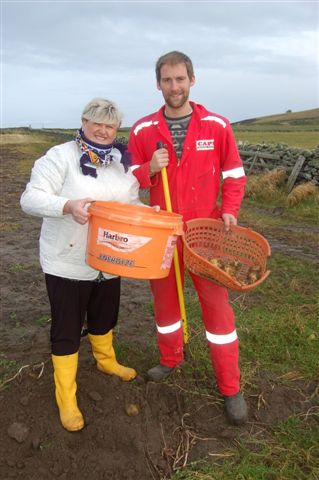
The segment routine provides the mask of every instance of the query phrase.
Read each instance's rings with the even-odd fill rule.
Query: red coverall
[[[208,111],[201,105],[190,102],[193,112],[188,128],[180,161],[176,157],[171,138],[163,113],[164,106],[157,112],[143,118],[134,124],[131,130],[128,148],[132,155],[134,173],[140,183],[141,188],[150,188],[150,205],[158,205],[165,210],[165,202],[162,182],[160,172],[150,179],[150,161],[159,141],[167,147],[169,155],[169,162],[167,172],[171,196],[172,210],[183,215],[184,221],[194,218],[219,218],[223,212],[237,216],[241,201],[244,194],[245,174],[230,124],[226,118]],[[226,288],[218,286],[212,282],[190,274],[199,298],[212,364],[216,377],[219,390],[224,395],[235,395],[239,390],[240,371],[238,365],[238,342],[233,311],[228,301],[228,292]],[[168,367],[175,367],[183,361],[183,340],[182,327],[174,269],[172,265],[169,276],[163,279],[151,280],[151,287],[154,298],[154,307],[161,364]],[[181,241],[179,240],[178,249],[182,280],[184,279],[184,267]],[[220,177],[222,177],[221,208],[216,203],[220,188]]]

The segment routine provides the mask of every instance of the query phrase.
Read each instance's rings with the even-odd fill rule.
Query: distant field
[[[316,147],[319,143],[319,136],[318,132],[300,131],[297,130],[289,132],[285,131],[257,131],[243,130],[234,128],[234,133],[237,141],[245,141],[252,144],[262,143],[273,144],[277,144],[281,143],[286,144],[290,146],[295,147],[306,149],[312,149]]]
[[[118,136],[121,137],[126,137],[124,138],[128,139],[130,132],[130,128],[128,127],[124,127],[126,128],[120,128],[119,131]]]
[[[30,132],[28,133],[6,133],[1,135],[1,143],[4,144],[20,144],[27,143],[31,141],[34,143],[42,143],[43,141],[43,136],[41,135],[34,134]]]
[[[283,143],[293,147],[297,147],[307,149],[314,149],[319,143],[319,108],[309,110],[273,115],[244,120],[232,124],[235,135],[237,141],[245,141],[252,144],[263,143],[276,144]],[[52,142],[59,143],[72,139],[74,137],[75,129],[44,129],[13,128],[11,129],[1,129],[1,144],[13,144],[20,145],[27,144],[31,142],[39,144]],[[130,127],[124,127],[119,129],[118,137],[127,139],[130,132]]]
[[[308,149],[316,147],[319,143],[319,108],[305,111],[295,112],[288,112],[284,114],[274,115],[249,119],[234,123],[232,125],[237,141],[246,141],[250,143],[269,143],[273,144],[284,143],[291,146]]]
[[[319,136],[317,132],[301,131],[268,131],[262,130],[258,131],[238,129],[234,126],[234,133],[237,141],[242,141],[254,144],[261,143],[277,144],[282,143],[292,146],[307,149],[313,149],[319,142]],[[1,133],[1,145],[14,145],[22,147],[31,143],[50,147],[49,146],[67,141],[73,139],[73,134],[66,130],[65,133],[61,130],[48,133],[40,130],[29,130],[31,131],[20,133]],[[129,134],[129,129],[119,131],[118,137],[127,139]]]
[[[319,124],[319,108],[315,108],[313,109],[296,112],[287,111],[286,113],[259,117],[255,118],[248,119],[235,123],[239,126],[244,125],[252,125],[268,123],[273,123],[285,125],[300,123],[315,124],[318,130]]]

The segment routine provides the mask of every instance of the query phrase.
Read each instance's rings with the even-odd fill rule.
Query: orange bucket
[[[92,267],[103,272],[125,277],[144,279],[156,279],[168,276],[178,235],[183,235],[183,223],[181,215],[162,210],[155,212],[152,208],[145,206],[139,206],[113,202],[96,201],[92,203],[88,210],[90,214],[86,259],[87,263]]]

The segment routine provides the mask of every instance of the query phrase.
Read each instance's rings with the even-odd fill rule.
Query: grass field
[[[296,147],[304,149],[314,149],[319,143],[319,133],[311,131],[309,132],[295,130],[293,131],[268,131],[240,130],[234,127],[234,132],[236,140],[246,142],[253,144],[263,143],[270,144],[286,144],[292,147]]]

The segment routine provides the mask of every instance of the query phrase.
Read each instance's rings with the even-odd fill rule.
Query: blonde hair
[[[106,123],[115,124],[119,127],[121,123],[123,116],[121,112],[118,109],[115,103],[103,98],[98,97],[91,100],[84,108],[82,115],[82,121],[83,119],[98,123]]]

